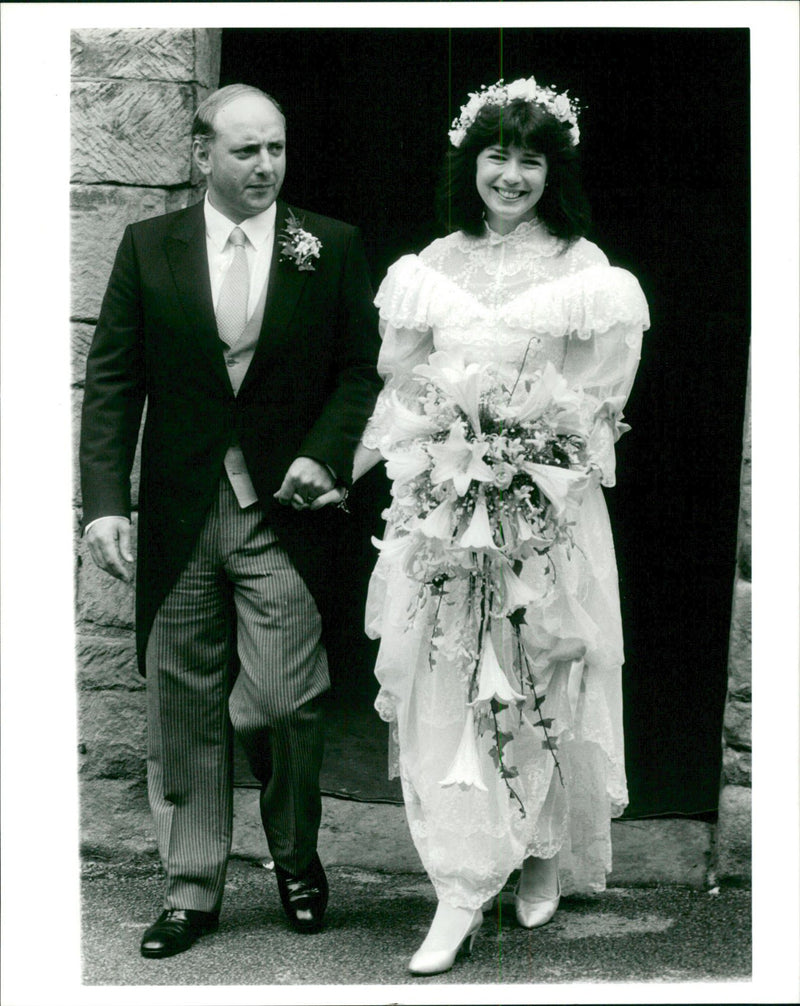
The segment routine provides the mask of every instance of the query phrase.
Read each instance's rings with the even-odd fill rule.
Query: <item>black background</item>
[[[470,92],[496,80],[531,76],[580,97],[583,177],[593,210],[592,237],[615,263],[635,272],[649,301],[652,323],[626,416],[633,428],[618,445],[618,486],[606,493],[617,548],[626,650],[624,671],[626,754],[631,803],[627,816],[711,813],[717,807],[728,638],[735,566],[739,476],[749,342],[749,34],[747,29],[305,29],[224,29],[220,85],[241,81],[261,87],[282,103],[288,119],[288,169],[283,195],[288,202],[357,224],[362,230],[376,287],[399,254],[418,251],[441,231],[434,221],[433,196],[451,121]],[[374,555],[368,536],[381,533],[380,511],[386,500],[386,482],[377,468],[358,486],[342,587],[340,631],[330,645],[336,700],[358,723],[374,697],[374,646],[362,634],[363,595]]]

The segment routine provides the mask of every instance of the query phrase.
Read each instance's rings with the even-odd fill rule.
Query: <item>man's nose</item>
[[[260,154],[257,166],[257,170],[261,173],[266,175],[272,173],[273,167],[271,154],[266,150],[262,150]]]

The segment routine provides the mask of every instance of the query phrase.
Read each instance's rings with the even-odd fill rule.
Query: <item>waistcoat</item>
[[[225,363],[233,391],[237,395],[253,357],[261,328],[265,307],[268,282],[265,282],[253,313],[236,343],[231,348],[223,343]],[[249,506],[257,501],[258,497],[253,486],[240,445],[236,441],[229,446],[224,459],[225,471],[241,508]]]

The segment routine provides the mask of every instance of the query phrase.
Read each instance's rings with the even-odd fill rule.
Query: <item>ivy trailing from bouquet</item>
[[[558,576],[551,553],[558,546],[571,555],[575,512],[591,480],[599,477],[599,466],[593,454],[591,432],[599,412],[597,401],[569,385],[550,363],[522,379],[531,339],[513,382],[492,365],[468,362],[459,353],[434,351],[427,363],[414,368],[412,385],[402,396],[395,390],[391,410],[393,423],[384,452],[393,493],[390,515],[396,536],[376,545],[402,561],[405,572],[419,583],[418,604],[421,611],[435,600],[430,655],[432,669],[440,655],[456,656],[467,675],[468,702],[463,733],[453,763],[440,784],[485,788],[475,736],[490,732],[494,742],[488,754],[524,817],[524,806],[512,783],[519,773],[508,752],[524,715],[541,734],[543,747],[550,750],[563,785],[551,720],[542,716],[543,691],[536,674],[540,660],[530,660],[520,631],[530,604],[545,604]],[[465,604],[467,614],[456,637],[441,630],[441,604],[454,603],[457,595]],[[502,622],[512,629],[514,645],[499,658],[491,630]]]

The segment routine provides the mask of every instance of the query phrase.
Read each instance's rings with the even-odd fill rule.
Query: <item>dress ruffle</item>
[[[552,338],[575,336],[583,340],[607,332],[616,325],[641,331],[649,326],[650,320],[646,301],[636,278],[625,269],[597,264],[542,286],[532,287],[509,302],[495,308],[482,303],[447,277],[428,266],[416,255],[406,255],[391,266],[376,298],[382,322],[398,329],[412,329],[422,332],[435,327],[468,327],[481,324],[505,326]]]

